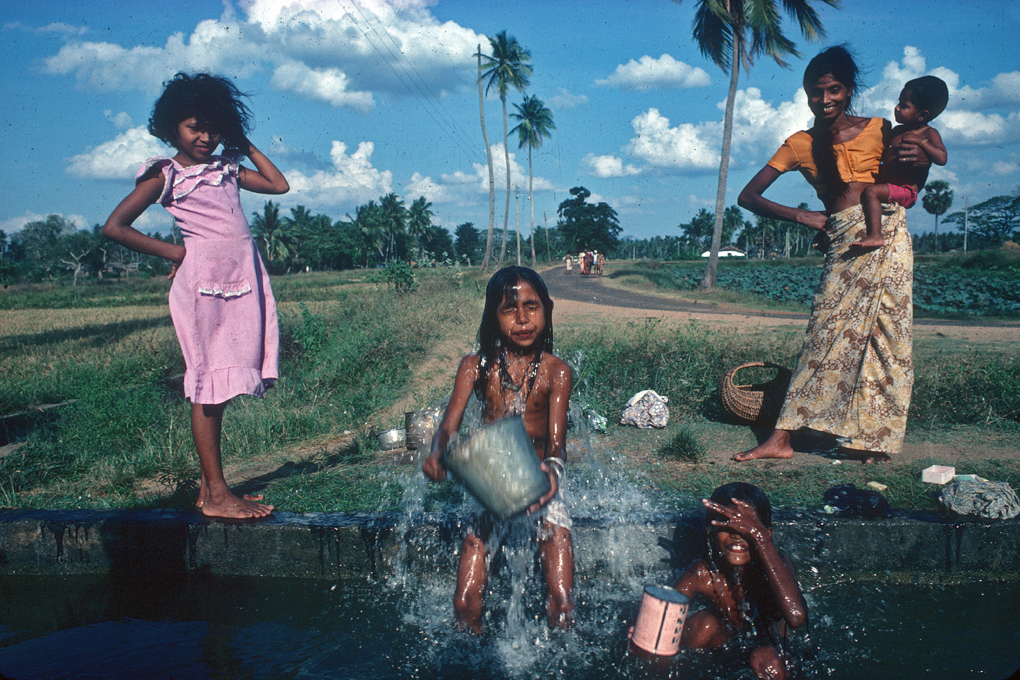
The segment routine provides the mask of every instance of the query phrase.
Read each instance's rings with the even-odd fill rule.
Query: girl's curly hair
[[[193,74],[177,73],[173,79],[164,83],[164,91],[155,103],[148,125],[149,133],[170,145],[176,145],[178,127],[181,121],[194,117],[211,131],[220,135],[224,148],[247,150],[247,135],[251,128],[251,111],[241,98],[249,96],[242,92],[227,78],[203,73]]]

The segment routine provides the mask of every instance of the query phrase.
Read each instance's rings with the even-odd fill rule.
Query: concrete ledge
[[[455,515],[423,514],[410,523],[402,514],[298,514],[281,512],[264,521],[228,523],[207,520],[194,511],[52,511],[0,510],[0,570],[9,575],[117,574],[122,575],[199,574],[337,579],[388,574],[399,559],[417,567],[453,573],[461,534],[460,519]],[[903,514],[881,521],[836,518],[813,511],[777,510],[773,518],[777,544],[792,557],[802,573],[809,570],[821,576],[850,572],[912,571],[946,575],[970,572],[1020,573],[1020,520],[994,522],[964,519],[948,520],[929,514]],[[573,533],[578,574],[581,578],[620,569],[658,575],[685,566],[700,555],[704,539],[703,512],[693,511],[604,520],[576,518]]]

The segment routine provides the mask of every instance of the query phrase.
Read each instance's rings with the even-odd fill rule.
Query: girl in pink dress
[[[271,513],[273,506],[257,502],[262,496],[240,498],[229,490],[223,475],[220,445],[223,411],[232,398],[241,394],[262,395],[278,376],[278,329],[275,303],[267,275],[240,204],[239,188],[263,194],[285,194],[290,188],[280,170],[247,139],[251,114],[236,87],[227,79],[206,74],[176,74],[154,106],[148,132],[178,149],[174,157],[147,160],[135,178],[136,188],[111,212],[102,234],[129,249],[170,260],[172,285],[169,298],[171,315],[186,364],[185,395],[191,402],[191,427],[202,470],[197,505],[205,515],[235,518],[263,517]],[[143,234],[131,226],[147,207],[157,202],[164,206],[173,216],[184,237],[184,245],[170,244]],[[237,163],[243,154],[256,166],[254,170]],[[225,155],[212,155],[222,141]]]

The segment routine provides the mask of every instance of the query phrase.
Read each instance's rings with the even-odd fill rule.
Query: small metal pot
[[[394,428],[380,433],[377,437],[381,450],[390,450],[405,447],[406,443],[406,432],[405,428]]]

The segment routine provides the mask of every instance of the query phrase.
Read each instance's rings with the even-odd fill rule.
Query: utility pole
[[[543,215],[545,226],[547,241],[547,260],[550,264],[552,263],[551,254],[551,249],[549,231],[548,225],[547,214],[545,210],[543,210]]]
[[[968,245],[968,228],[969,206],[969,199],[965,197],[965,206],[964,245],[964,253],[966,256]]]
[[[516,184],[514,188],[515,196],[516,229],[517,257],[517,266],[521,267],[521,245],[520,236],[519,213],[519,190]]]

